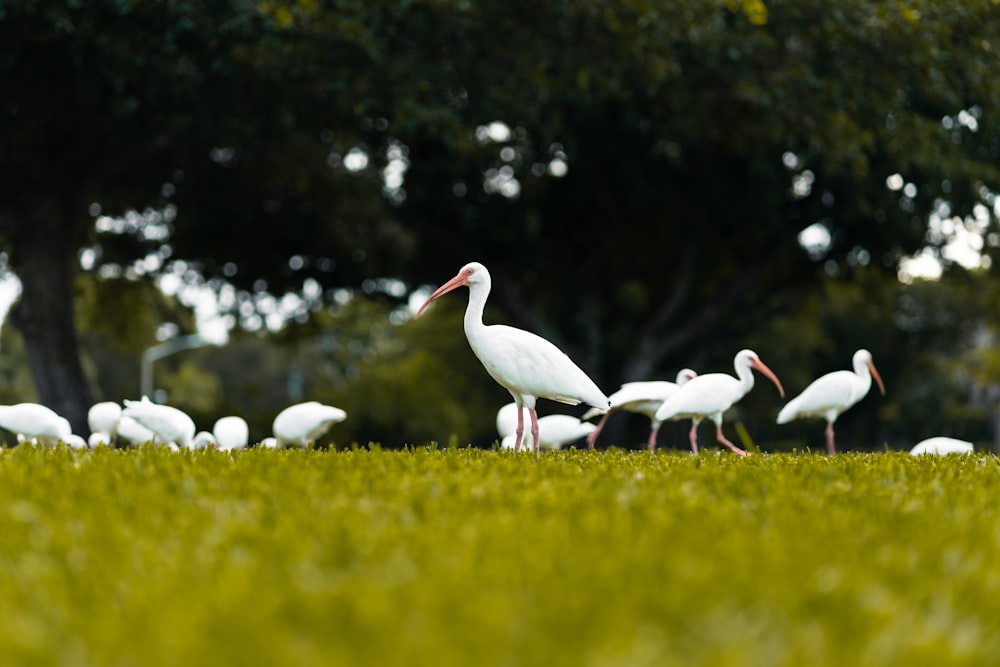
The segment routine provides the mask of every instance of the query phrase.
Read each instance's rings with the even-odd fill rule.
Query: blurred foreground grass
[[[97,666],[258,665],[790,665],[987,665],[1000,661],[1000,466],[994,456],[916,458],[903,454],[816,456],[807,455],[701,456],[614,451],[546,453],[543,458],[478,450],[313,452],[172,453],[161,449],[81,452],[24,448],[0,451],[0,664]]]

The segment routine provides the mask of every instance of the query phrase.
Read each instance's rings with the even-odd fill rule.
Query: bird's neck
[[[740,387],[744,395],[750,392],[754,386],[755,381],[753,372],[751,368],[747,366],[743,366],[736,368],[737,376],[740,382]]]
[[[868,392],[872,383],[872,377],[870,372],[866,366],[863,368],[856,369],[856,373],[861,388],[864,393]]]
[[[489,285],[479,283],[470,285],[469,299],[464,318],[464,329],[468,338],[474,338],[476,334],[486,327],[483,322],[484,307],[490,290]]]

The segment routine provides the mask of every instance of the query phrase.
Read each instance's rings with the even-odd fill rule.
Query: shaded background
[[[739,348],[753,347],[793,395],[821,373],[848,367],[855,348],[868,347],[887,385],[887,397],[871,395],[837,421],[840,449],[896,448],[942,433],[997,447],[1000,368],[996,347],[998,135],[1000,8],[988,0],[952,3],[688,1],[670,2],[607,1],[472,3],[457,1],[138,2],[100,1],[83,4],[16,1],[0,3],[0,232],[6,268],[19,278],[20,294],[2,334],[0,402],[39,400],[62,412],[81,433],[92,401],[138,397],[140,354],[157,342],[211,328],[228,343],[185,351],[156,364],[158,397],[190,412],[202,429],[230,412],[247,417],[254,441],[269,435],[273,415],[290,402],[313,399],[336,404],[350,414],[326,439],[345,444],[493,443],[495,410],[510,399],[481,369],[461,333],[462,291],[443,299],[417,322],[410,305],[473,259],[487,264],[494,278],[486,320],[528,328],[556,342],[610,394],[624,380],[672,379],[680,367],[728,372]],[[732,413],[763,449],[822,448],[822,421],[773,424],[782,401],[762,383]],[[646,439],[645,419],[623,415],[611,419],[601,443],[634,447]],[[665,425],[660,445],[686,447],[686,424]],[[582,412],[545,402],[540,412]]]

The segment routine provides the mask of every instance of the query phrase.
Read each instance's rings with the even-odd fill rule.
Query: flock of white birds
[[[470,346],[487,371],[515,400],[498,410],[496,425],[502,448],[539,452],[543,448],[557,449],[584,438],[591,450],[611,413],[620,410],[642,414],[651,421],[648,449],[654,453],[658,431],[663,421],[692,419],[689,437],[692,454],[699,454],[697,428],[707,418],[715,424],[715,440],[739,456],[748,454],[725,437],[722,416],[754,387],[754,370],[772,381],[783,398],[785,390],[777,377],[752,350],[743,349],[734,356],[735,377],[725,373],[698,374],[687,367],[678,372],[676,381],[628,382],[609,397],[563,352],[550,342],[530,332],[503,325],[484,325],[482,316],[491,285],[490,274],[484,265],[474,262],[464,266],[456,276],[432,293],[416,314],[418,318],[432,301],[459,287],[468,286],[471,292],[463,324]],[[240,416],[226,416],[216,421],[211,431],[198,431],[192,418],[175,407],[153,403],[145,397],[138,401],[96,403],[88,412],[89,440],[72,433],[69,421],[45,406],[32,402],[0,407],[0,427],[17,435],[18,441],[50,446],[62,442],[76,448],[116,445],[121,438],[135,444],[154,443],[177,449],[243,449],[249,445],[248,423]],[[776,423],[783,424],[799,418],[825,418],[827,453],[835,455],[834,424],[839,416],[867,395],[874,379],[883,395],[886,389],[868,350],[856,350],[851,370],[834,371],[818,378],[781,408]],[[284,408],[272,423],[273,435],[258,443],[265,448],[306,447],[348,416],[343,410],[311,400]],[[973,443],[945,437],[932,437],[914,446],[912,454],[967,453],[973,451]],[[537,416],[535,407],[538,397],[569,404],[587,403],[592,408],[579,419],[568,415]],[[597,425],[585,420],[601,415]],[[528,412],[529,425],[525,425],[524,410]]]
[[[240,416],[225,416],[216,421],[211,431],[197,431],[193,419],[183,411],[171,406],[154,403],[145,398],[137,401],[126,400],[121,404],[109,401],[96,403],[88,410],[88,426],[91,432],[88,439],[73,433],[69,421],[44,405],[33,403],[23,403],[0,407],[0,427],[15,434],[19,443],[29,442],[40,446],[53,446],[62,442],[75,449],[109,446],[151,444],[165,446],[173,450],[215,448],[223,450],[239,450],[249,446],[249,428],[247,422]],[[311,400],[287,407],[278,414],[272,424],[273,435],[261,440],[259,446],[267,448],[304,447],[314,442],[327,432],[331,426],[347,419],[346,411]]]
[[[564,353],[547,340],[532,333],[504,325],[484,325],[482,317],[491,286],[490,272],[478,261],[464,265],[455,276],[432,293],[417,312],[418,318],[435,299],[463,286],[469,287],[469,300],[464,319],[464,330],[471,348],[491,377],[509,391],[514,401],[498,411],[497,428],[503,448],[540,452],[542,447],[557,448],[585,437],[591,449],[611,412],[621,409],[646,415],[651,421],[648,449],[655,452],[658,428],[666,420],[692,419],[689,441],[693,453],[698,455],[697,425],[707,418],[716,424],[715,440],[739,456],[747,453],[726,438],[722,427],[724,414],[754,387],[754,370],[773,382],[782,398],[785,391],[777,377],[753,350],[741,350],[734,357],[735,376],[723,373],[699,375],[689,368],[679,371],[676,382],[659,381],[627,383],[609,397]],[[861,349],[853,355],[853,371],[834,371],[815,380],[782,408],[776,419],[780,425],[799,418],[820,417],[826,419],[826,449],[831,456],[836,450],[833,425],[840,415],[868,394],[873,378],[884,396],[886,390],[869,351]],[[914,454],[968,453],[974,449],[972,443],[942,436],[923,441],[910,450]],[[561,414],[538,418],[535,408],[538,397],[573,405],[586,403],[592,408],[579,419]],[[584,421],[598,415],[604,415],[598,425]],[[525,424],[525,409],[530,423]]]

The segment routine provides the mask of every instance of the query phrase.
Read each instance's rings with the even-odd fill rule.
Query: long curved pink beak
[[[457,288],[468,284],[466,275],[460,273],[434,291],[422,305],[416,313],[415,318],[419,318],[430,303],[444,294]]]
[[[780,396],[783,398],[785,394],[782,385],[776,376],[763,362],[756,358],[751,360],[751,366],[767,377],[775,384],[779,391]]]
[[[882,395],[885,396],[885,390],[883,382],[880,376],[873,363],[869,360],[868,365],[871,373],[878,385]]]

